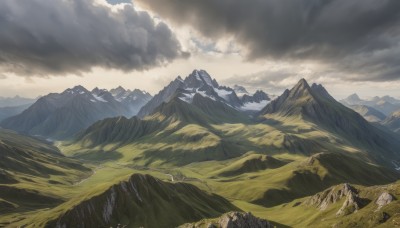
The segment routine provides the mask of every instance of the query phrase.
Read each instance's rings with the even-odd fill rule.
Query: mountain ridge
[[[49,95],[42,97],[32,105],[20,114],[3,120],[0,124],[2,127],[12,129],[20,132],[47,137],[54,139],[62,139],[69,138],[81,130],[89,126],[98,120],[115,116],[133,116],[144,103],[148,101],[151,96],[147,93],[137,90],[130,92],[123,89],[120,93],[113,96],[109,91],[96,88],[90,91],[82,86],[76,86],[59,93],[50,93]],[[143,96],[139,97],[140,93]]]

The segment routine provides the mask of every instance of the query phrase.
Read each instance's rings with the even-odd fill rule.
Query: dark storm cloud
[[[0,0],[0,70],[15,73],[21,75],[59,75],[69,73],[79,73],[87,71],[96,66],[115,69],[120,69],[124,71],[143,70],[156,66],[165,64],[175,59],[187,55],[182,52],[179,42],[167,25],[163,23],[156,23],[148,13],[136,11],[130,4],[119,10],[113,12],[109,7],[97,4],[90,0]]]
[[[232,36],[248,50],[248,56],[250,60],[264,58],[292,60],[315,60],[330,64],[352,76],[345,76],[352,80],[391,80],[400,78],[399,60],[400,22],[400,0],[394,0],[236,0],[138,0],[142,5],[179,24],[190,24],[206,36],[216,38]]]

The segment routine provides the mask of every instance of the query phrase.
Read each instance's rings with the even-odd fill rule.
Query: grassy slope
[[[0,130],[0,199],[3,203],[2,214],[0,217],[0,224],[5,220],[3,216],[12,213],[22,214],[30,211],[48,207],[53,207],[65,201],[67,193],[64,188],[65,185],[70,185],[89,175],[91,170],[75,160],[63,156],[56,147],[29,137],[23,136],[7,130]]]

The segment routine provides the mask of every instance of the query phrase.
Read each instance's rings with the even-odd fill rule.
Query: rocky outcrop
[[[269,222],[263,219],[258,218],[254,216],[250,213],[231,212],[231,213],[226,214],[219,219],[218,223],[221,228],[233,228],[237,227],[246,228],[262,228],[273,227]]]
[[[344,197],[351,195],[349,199],[345,199],[350,203],[352,199],[351,200],[351,196],[357,194],[357,190],[354,187],[347,183],[344,184],[340,186],[335,186],[313,196],[304,202],[304,204],[310,206],[314,206],[321,210],[325,210],[327,209],[329,205],[333,204],[339,201]]]
[[[347,194],[346,199],[341,208],[337,211],[336,216],[342,216],[354,213],[360,209],[362,205],[362,201],[354,192],[350,191]]]
[[[383,192],[378,198],[376,201],[376,203],[378,206],[377,210],[381,209],[384,206],[392,202],[393,200],[394,202],[394,198],[392,194],[391,196],[391,194],[387,192]]]
[[[179,227],[184,228],[198,228],[202,227],[213,228],[271,228],[275,226],[271,225],[268,221],[254,216],[250,213],[234,212],[230,212],[218,218],[210,221],[204,221],[193,224],[186,224]]]

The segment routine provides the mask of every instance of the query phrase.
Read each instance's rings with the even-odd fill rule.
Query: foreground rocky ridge
[[[236,212],[229,212],[216,219],[204,220],[196,223],[188,224],[181,225],[180,228],[271,228],[276,227],[271,224],[267,220],[256,217],[250,213]]]
[[[184,183],[167,183],[148,175],[134,174],[126,181],[121,182],[115,185],[103,192],[75,205],[64,204],[59,207],[65,210],[53,210],[58,214],[56,219],[45,223],[45,227],[115,227],[119,224],[126,227],[175,227],[183,223],[197,220],[209,217],[214,217],[237,208],[224,198],[214,194],[209,194],[192,185]]]
[[[399,213],[400,204],[397,199],[400,193],[400,183],[391,184],[382,186],[373,186],[369,187],[355,186],[345,183],[345,184],[334,186],[322,192],[318,193],[313,196],[307,198],[300,204],[306,207],[312,207],[320,211],[321,216],[326,223],[324,223],[327,227],[329,223],[334,227],[374,227],[378,226],[387,227],[396,227],[400,225],[400,213]],[[297,202],[294,206],[298,206]]]

